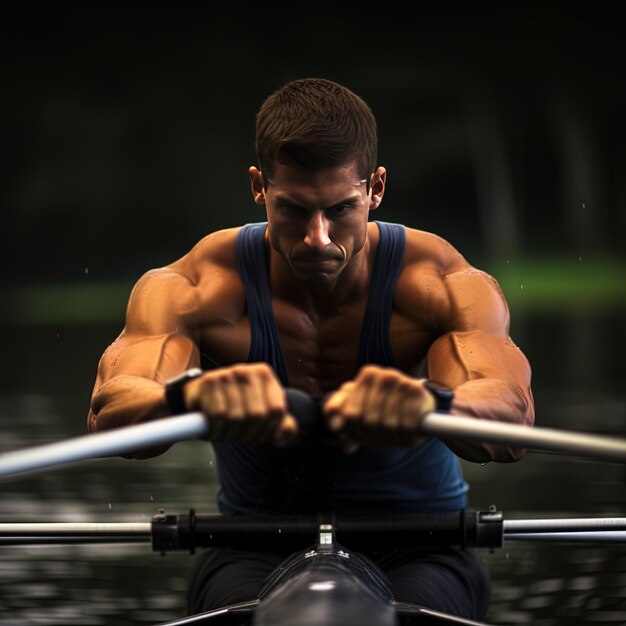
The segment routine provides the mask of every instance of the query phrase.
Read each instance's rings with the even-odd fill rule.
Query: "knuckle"
[[[253,422],[257,422],[265,420],[269,417],[269,413],[264,407],[256,406],[252,406],[247,409],[246,417]]]
[[[358,379],[369,380],[375,377],[381,373],[386,368],[373,364],[366,364],[359,370]]]
[[[262,362],[249,364],[249,371],[254,375],[259,377],[263,379],[267,379],[274,378],[274,374],[273,370],[269,364]]]

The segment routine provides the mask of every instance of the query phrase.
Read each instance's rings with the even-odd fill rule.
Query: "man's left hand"
[[[354,454],[361,446],[378,447],[388,446],[401,447],[413,447],[419,445],[423,437],[419,432],[419,427],[422,417],[436,408],[436,400],[423,384],[423,380],[411,377],[395,369],[368,364],[361,369],[354,380],[346,382],[327,399],[322,408],[330,430],[336,434],[338,440],[345,452]]]

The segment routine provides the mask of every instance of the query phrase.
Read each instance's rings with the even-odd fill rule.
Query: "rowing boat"
[[[166,626],[181,626],[185,624],[252,624],[256,626],[328,626],[354,624],[387,626],[420,623],[427,616],[442,623],[479,624],[472,621],[434,611],[427,607],[395,602],[381,574],[374,564],[360,555],[360,547],[365,543],[393,541],[402,546],[423,545],[428,542],[492,549],[501,547],[504,541],[584,541],[605,542],[626,540],[626,518],[608,518],[527,520],[504,520],[500,512],[492,510],[484,512],[464,511],[455,514],[365,518],[344,518],[327,514],[315,517],[283,517],[234,519],[211,515],[157,513],[150,524],[0,524],[0,545],[63,543],[151,542],[153,550],[163,553],[178,549],[192,550],[206,546],[255,542],[259,545],[290,542],[294,552],[290,560],[279,567],[259,596],[243,603],[170,622]],[[121,454],[138,447],[138,442],[155,445],[145,429],[155,424],[146,424],[12,453],[0,455],[0,477],[11,477],[89,458]],[[508,440],[505,426],[497,434],[481,431],[462,435],[528,445],[533,448],[621,462],[626,461],[626,443],[620,440],[536,428],[521,433],[510,431]],[[192,414],[160,421],[158,431],[159,443],[179,441],[201,435],[207,424],[202,416]],[[431,414],[427,418],[429,432],[435,435],[441,420],[448,435],[452,424],[450,416]],[[466,420],[462,427],[472,424],[482,427],[478,420]],[[85,443],[94,446],[85,453]]]
[[[475,625],[480,623],[412,604],[396,602],[376,565],[361,555],[358,549],[421,545],[453,545],[493,550],[513,541],[610,542],[626,542],[626,518],[593,518],[505,520],[501,512],[492,509],[487,511],[467,510],[442,514],[421,514],[373,517],[337,515],[250,517],[234,518],[211,514],[198,516],[193,510],[185,514],[157,513],[150,523],[34,523],[0,524],[0,545],[139,543],[149,543],[153,551],[163,554],[176,550],[194,551],[199,548],[242,544],[276,548],[289,546],[294,554],[277,568],[258,597],[244,602],[173,621],[161,626],[252,624],[256,626],[343,626],[352,624],[383,626],[421,624],[425,616],[443,623]]]

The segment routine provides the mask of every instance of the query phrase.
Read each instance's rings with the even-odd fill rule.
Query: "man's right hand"
[[[211,441],[232,441],[255,444],[266,443],[284,444],[296,435],[298,429],[296,420],[288,411],[285,391],[272,368],[265,363],[251,363],[230,366],[204,372],[203,375],[190,381],[184,388],[184,396],[186,407],[191,411],[198,410],[203,412],[209,420],[209,432],[206,438]]]

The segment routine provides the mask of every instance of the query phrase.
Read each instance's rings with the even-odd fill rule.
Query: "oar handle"
[[[166,445],[207,435],[209,429],[206,417],[201,413],[191,413],[184,415],[138,424],[0,455],[0,478],[94,458],[122,455],[142,449]],[[626,463],[626,440],[583,433],[519,425],[445,414],[429,413],[422,419],[421,428],[424,433],[444,437],[454,437],[501,443],[520,446],[533,450],[543,450],[616,462]],[[296,389],[286,389],[289,409],[299,422],[299,434],[296,442],[323,428],[323,421],[320,417],[320,404],[308,394]]]
[[[289,387],[285,389],[289,412],[293,415],[298,423],[298,436],[291,442],[291,446],[309,437],[314,433],[323,429],[323,426],[320,414],[320,402],[316,400],[309,394],[301,390]]]

